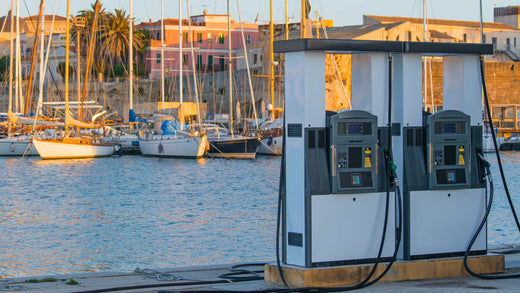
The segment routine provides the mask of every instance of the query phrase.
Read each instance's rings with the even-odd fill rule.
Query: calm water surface
[[[43,161],[39,158],[0,158],[0,167],[3,171],[3,178],[0,182],[0,231],[1,239],[0,262],[0,277],[7,277],[110,270],[132,270],[137,267],[150,268],[240,262],[273,259],[278,185],[280,160],[273,157],[265,157],[254,161],[244,160],[203,159],[199,160],[149,158],[137,156],[125,156],[95,159]]]
[[[1,238],[0,261],[0,278],[111,270],[133,271],[136,267],[151,268],[245,262],[273,259],[280,158],[262,157],[253,161],[212,159],[194,160],[150,158],[137,156],[123,156],[98,159],[43,161],[39,158],[0,158],[0,167],[3,171],[3,178],[0,182],[0,232]],[[488,155],[496,185],[495,203],[489,222],[489,247],[520,245],[520,238],[515,226],[504,195],[494,156]],[[520,206],[520,152],[502,152],[503,162],[515,203]]]

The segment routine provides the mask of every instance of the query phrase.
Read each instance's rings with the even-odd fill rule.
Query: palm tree
[[[114,65],[119,64],[126,67],[128,55],[129,37],[129,16],[125,10],[115,9],[113,13],[107,12],[101,7],[98,14],[98,26],[95,39],[94,62],[93,68],[96,73],[106,73],[105,65],[110,64]],[[77,25],[73,29],[73,39],[80,35],[80,41],[82,52],[86,52],[83,48],[86,48],[90,42],[90,33],[93,22],[95,6],[93,4],[91,10],[86,10],[80,11],[76,17],[84,20],[84,26]],[[133,39],[134,49],[138,52],[142,52],[146,44],[146,37],[142,30],[134,30]],[[109,70],[113,71],[113,66],[109,66]]]

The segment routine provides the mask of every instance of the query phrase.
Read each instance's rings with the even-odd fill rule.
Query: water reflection
[[[165,159],[123,156],[96,159],[44,161],[36,157],[18,158],[0,158],[0,163],[5,177],[0,182],[0,193],[3,197],[0,209],[0,233],[3,241],[0,253],[0,277],[10,277],[110,270],[132,271],[136,267],[163,267],[253,261],[273,258],[278,174],[280,162],[278,158],[261,158],[255,161],[201,159],[197,160]]]
[[[0,158],[0,163],[4,176],[0,183],[2,202],[0,206],[0,234],[3,238],[0,253],[0,278],[110,270],[132,271],[138,266],[152,268],[239,262],[249,262],[273,258],[279,169],[280,158],[263,157],[255,161],[212,159],[187,160],[125,156],[95,159],[44,161],[36,157],[20,158]],[[495,181],[495,202],[488,224],[489,246],[518,245],[520,241],[502,186],[494,156],[488,155]],[[503,161],[514,203],[518,204],[520,188],[519,152],[503,152]]]

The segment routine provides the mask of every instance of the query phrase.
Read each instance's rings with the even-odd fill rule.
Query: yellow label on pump
[[[458,164],[461,165],[465,165],[464,154],[465,149],[464,146],[459,146],[459,147],[458,151],[459,149]]]
[[[365,148],[364,152],[365,154],[365,168],[369,168],[373,167],[371,165],[370,156],[371,158],[371,152],[372,154],[371,148]]]

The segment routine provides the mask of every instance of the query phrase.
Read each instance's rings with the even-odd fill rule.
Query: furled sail
[[[65,117],[65,121],[67,125],[76,127],[85,128],[96,128],[97,126],[93,123],[88,123],[80,121],[75,119],[67,112]]]
[[[35,124],[35,120],[31,118],[24,117],[20,117],[15,114],[12,112],[8,112],[8,120],[3,122],[0,122],[0,126],[6,126],[10,124],[12,125],[17,124],[24,124],[33,125]],[[61,122],[49,121],[40,120],[36,120],[36,125],[43,126],[63,127],[65,123]]]

